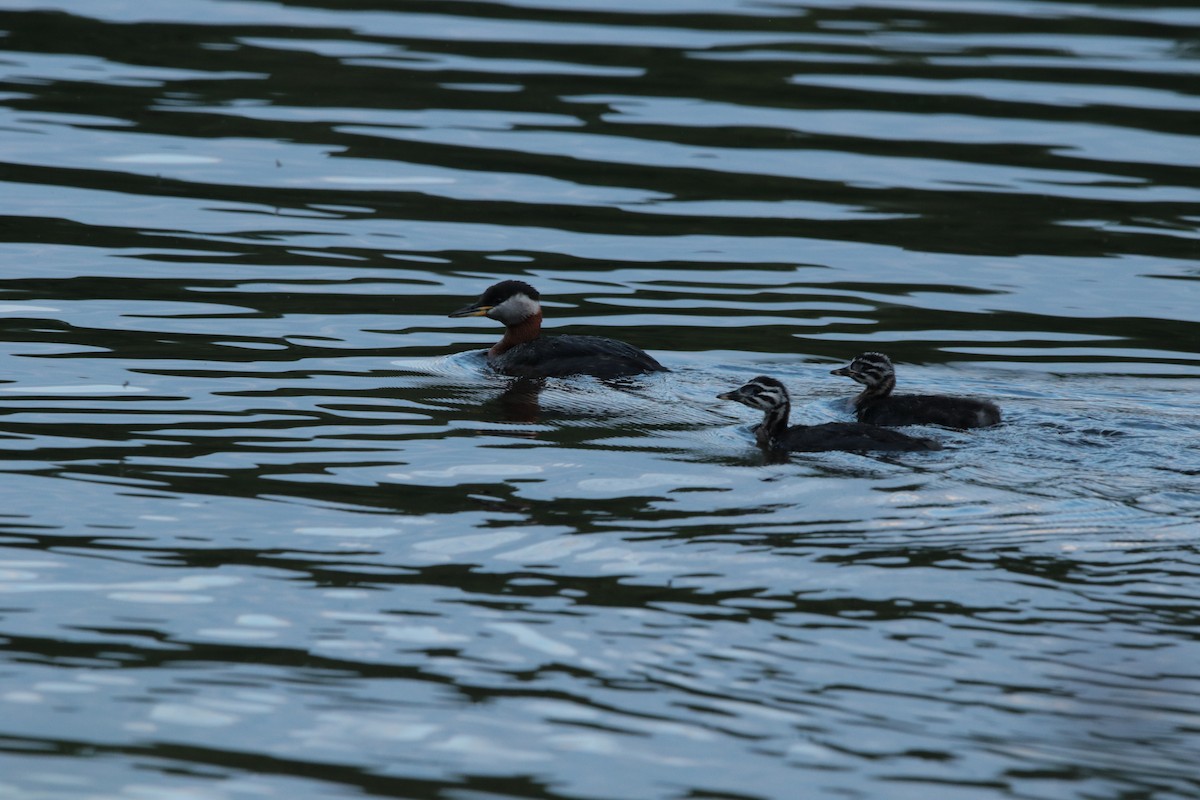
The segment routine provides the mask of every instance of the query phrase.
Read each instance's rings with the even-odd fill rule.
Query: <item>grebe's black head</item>
[[[789,399],[787,391],[783,384],[776,379],[766,376],[758,376],[746,384],[735,390],[717,395],[718,399],[737,401],[749,407],[758,409],[768,413],[789,404]]]
[[[870,387],[880,386],[890,383],[894,384],[894,367],[888,356],[877,352],[867,352],[858,356],[847,366],[832,370],[831,374],[849,377],[861,384]]]
[[[473,316],[486,316],[501,322],[508,326],[516,325],[540,312],[540,296],[537,290],[527,283],[516,280],[506,280],[495,284],[487,289],[475,302],[448,315],[453,318]]]

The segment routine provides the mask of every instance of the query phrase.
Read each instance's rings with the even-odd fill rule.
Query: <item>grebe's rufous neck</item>
[[[719,399],[735,401],[764,412],[763,421],[754,429],[758,444],[766,450],[800,451],[918,451],[939,450],[941,445],[930,439],[912,437],[886,428],[860,423],[827,423],[810,426],[800,425],[788,426],[790,403],[788,392],[781,382],[768,376],[758,376],[738,389],[718,395]]]
[[[541,336],[542,312],[539,292],[529,284],[518,280],[505,280],[491,286],[473,303],[452,313],[449,317],[487,316],[506,325],[504,336],[487,352],[488,364],[503,374],[521,377],[559,377],[581,374],[591,375],[601,378],[613,378],[667,370],[660,363],[640,349],[621,341],[598,336],[574,335]]]
[[[867,352],[858,356],[847,366],[832,370],[831,374],[849,377],[865,387],[853,401],[859,422],[891,426],[918,424],[935,424],[957,428],[985,427],[998,424],[1001,420],[1000,409],[992,402],[971,398],[936,395],[896,395],[892,393],[896,384],[895,369],[889,357],[883,353]]]

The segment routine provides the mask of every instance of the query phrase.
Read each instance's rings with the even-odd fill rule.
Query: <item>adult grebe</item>
[[[738,389],[718,395],[718,399],[731,400],[764,411],[764,420],[754,429],[758,444],[765,449],[779,451],[864,451],[869,450],[902,451],[940,450],[940,444],[933,440],[908,436],[897,431],[861,423],[827,423],[810,426],[801,425],[789,426],[790,402],[787,390],[779,380],[765,376],[758,376]]]
[[[847,366],[832,370],[831,374],[850,377],[865,387],[854,401],[857,418],[860,422],[889,426],[917,424],[935,424],[957,428],[985,427],[998,424],[1001,420],[1000,409],[992,402],[970,398],[935,395],[892,395],[896,380],[893,364],[887,355],[876,352],[867,352],[858,356]]]
[[[450,317],[486,316],[501,322],[506,326],[505,336],[487,352],[488,364],[502,374],[520,377],[558,377],[581,374],[604,378],[611,378],[668,370],[642,350],[624,342],[604,337],[585,335],[540,336],[542,316],[539,291],[519,280],[504,280],[490,287],[473,303],[452,313]]]

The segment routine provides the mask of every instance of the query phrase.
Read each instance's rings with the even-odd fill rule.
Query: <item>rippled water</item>
[[[0,11],[0,325],[0,446],[0,796],[19,800],[378,796],[439,799],[1200,798],[1200,490],[1200,292],[1200,5],[1190,2],[815,0],[808,2],[514,0],[507,2],[9,0]],[[903,388],[991,397],[1005,408],[1003,427],[969,432],[925,428],[944,451],[890,456],[807,454],[771,464],[752,446],[752,412],[714,397],[761,372],[790,385],[795,421],[845,420],[852,384],[827,372],[865,349],[891,353]],[[501,333],[492,321],[445,317],[503,277],[528,279],[545,294],[548,328],[615,335],[647,348],[673,372],[608,384],[585,378],[551,380],[538,391],[489,374],[479,353]]]

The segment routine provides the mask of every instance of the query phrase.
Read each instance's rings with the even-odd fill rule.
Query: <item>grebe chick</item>
[[[939,395],[892,395],[896,380],[893,364],[887,355],[875,352],[867,352],[858,356],[847,366],[833,370],[831,374],[849,377],[863,385],[865,389],[853,400],[859,422],[888,426],[919,424],[935,424],[956,428],[974,428],[995,425],[1001,421],[1000,409],[992,402],[970,398]]]
[[[890,429],[861,423],[827,423],[811,426],[799,425],[789,426],[790,402],[787,390],[779,380],[765,376],[758,376],[738,389],[718,395],[718,399],[731,400],[764,411],[764,419],[754,430],[758,444],[765,449],[791,451],[864,451],[868,450],[903,451],[940,450],[940,444],[930,439],[912,437]]]
[[[487,353],[488,364],[498,372],[515,377],[559,377],[582,374],[603,378],[613,378],[668,370],[641,349],[624,342],[604,337],[585,335],[540,336],[542,317],[539,292],[529,284],[516,280],[504,280],[490,287],[473,303],[452,313],[448,317],[486,316],[501,322],[507,327],[503,336]]]

